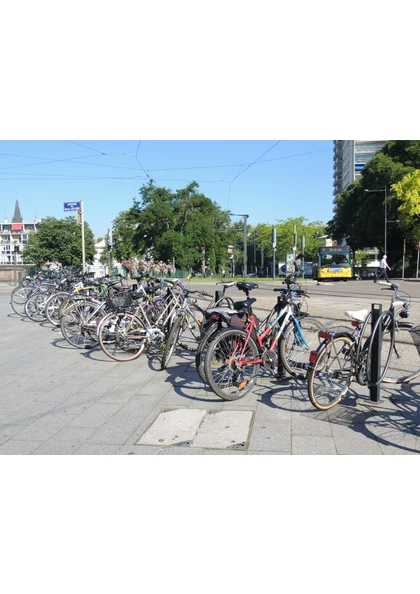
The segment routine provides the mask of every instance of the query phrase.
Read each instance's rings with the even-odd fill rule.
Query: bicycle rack
[[[376,402],[380,402],[380,382],[378,382],[380,375],[380,366],[382,346],[383,342],[382,325],[378,325],[377,330],[373,336],[371,357],[370,376],[369,389],[370,401]],[[382,314],[382,304],[371,304],[371,324],[372,334],[378,320]]]

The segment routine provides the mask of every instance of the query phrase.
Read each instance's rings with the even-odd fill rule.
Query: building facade
[[[37,231],[37,224],[41,221],[37,220],[30,222],[25,222],[21,214],[18,200],[16,200],[14,215],[10,224],[6,218],[0,225],[0,265],[10,265],[23,263],[22,255],[24,246],[28,244],[30,234]]]
[[[360,179],[365,165],[384,144],[386,144],[387,140],[334,140],[334,151],[333,155],[334,163],[334,178],[333,185],[334,189],[333,194],[336,196],[347,187],[350,183],[356,179]]]

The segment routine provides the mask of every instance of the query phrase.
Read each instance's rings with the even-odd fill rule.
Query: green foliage
[[[221,210],[219,206],[198,191],[198,184],[194,182],[182,189],[173,192],[166,188],[157,187],[153,181],[140,189],[141,200],[133,200],[133,206],[127,211],[120,213],[113,223],[113,236],[114,242],[113,255],[120,261],[136,257],[152,257],[155,261],[174,262],[178,268],[191,269],[208,266],[215,270],[225,264],[227,256],[227,245],[232,235],[229,225],[230,221],[229,213]]]
[[[393,185],[392,188],[398,198],[399,202],[398,210],[401,228],[410,234],[414,235],[417,240],[420,238],[420,168],[408,174],[399,182]]]
[[[73,217],[67,217],[63,219],[57,219],[53,217],[48,217],[39,222],[37,232],[30,235],[28,245],[24,248],[23,259],[25,263],[32,263],[40,265],[47,261],[54,261],[59,262],[65,266],[71,265],[79,267],[82,263],[82,248],[81,227]],[[85,255],[86,263],[92,263],[95,255],[95,247],[94,236],[88,224],[85,221]]]

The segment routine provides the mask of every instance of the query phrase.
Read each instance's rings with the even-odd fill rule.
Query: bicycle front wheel
[[[347,392],[349,388],[354,375],[354,351],[355,345],[353,340],[347,336],[337,336],[325,342],[319,347],[317,356],[315,362],[310,366],[308,376],[308,391],[309,397],[313,406],[320,410],[327,410],[339,403]]]
[[[259,363],[254,362],[259,359],[259,351],[257,345],[251,337],[247,343],[247,332],[239,329],[229,328],[220,332],[210,344],[205,361],[205,372],[208,383],[213,392],[223,399],[231,401],[242,398],[247,394],[252,391],[259,373]]]
[[[33,292],[33,289],[30,287],[19,287],[12,292],[11,299],[11,305],[14,312],[20,316],[24,317],[26,316],[25,309],[25,305],[28,299]]]
[[[99,342],[96,335],[97,327],[104,316],[104,310],[98,308],[98,304],[80,300],[67,308],[61,318],[61,331],[63,336],[71,345],[81,349],[97,346]]]
[[[24,310],[27,317],[33,321],[38,322],[46,321],[45,306],[46,301],[49,296],[42,293],[36,293],[29,297],[25,304]]]
[[[108,314],[100,323],[98,331],[98,337],[99,343],[104,353],[114,360],[121,362],[133,360],[139,357],[144,351],[146,344],[146,333],[140,319],[131,313],[123,312]]]
[[[394,343],[388,368],[383,379],[384,382],[397,384],[411,381],[420,375],[420,326],[413,326],[409,323],[405,322],[396,322],[394,330]],[[384,342],[390,340],[388,331],[383,338]]]
[[[281,362],[288,373],[295,377],[302,378],[306,378],[309,362],[310,352],[318,348],[322,339],[319,338],[319,332],[323,327],[322,323],[315,319],[307,317],[294,320],[286,327],[283,335],[280,339],[280,356]]]

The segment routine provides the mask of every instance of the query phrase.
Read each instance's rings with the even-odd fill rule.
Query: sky
[[[0,141],[0,219],[11,221],[17,198],[23,219],[28,222],[50,216],[61,218],[70,214],[64,212],[64,203],[83,200],[85,217],[96,237],[104,236],[118,213],[131,207],[134,198],[139,198],[139,189],[151,179],[158,185],[174,190],[182,188],[194,180],[199,184],[199,191],[215,202],[224,210],[230,210],[234,214],[249,214],[248,225],[261,223],[274,224],[279,220],[304,216],[308,222],[319,221],[326,223],[332,217],[333,199],[333,140],[219,140],[83,140],[43,140]]]

